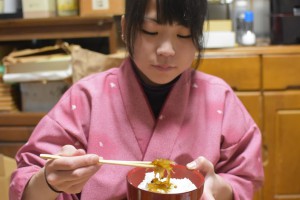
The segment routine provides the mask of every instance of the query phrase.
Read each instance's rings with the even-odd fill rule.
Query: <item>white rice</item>
[[[195,185],[187,178],[180,179],[172,178],[170,179],[170,183],[171,183],[177,187],[173,187],[166,193],[171,194],[178,193],[183,193],[191,191],[197,189]],[[145,190],[148,190],[148,183],[151,183],[151,179],[152,181],[154,177],[154,172],[149,172],[145,174],[145,178],[144,179],[138,186],[138,188]],[[165,177],[164,179],[161,179],[161,181],[165,181]],[[165,193],[164,191],[161,191],[161,193]],[[157,177],[158,179],[158,175],[157,173]]]

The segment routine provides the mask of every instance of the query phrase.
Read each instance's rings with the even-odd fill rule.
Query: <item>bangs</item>
[[[192,17],[193,13],[192,12],[195,8],[191,9],[191,7],[196,6],[191,3],[195,1],[183,0],[156,0],[157,10],[157,20],[159,24],[168,24],[172,25],[173,23],[177,23],[186,27],[191,27],[192,21]]]

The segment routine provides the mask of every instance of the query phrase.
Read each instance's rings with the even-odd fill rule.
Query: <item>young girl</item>
[[[262,184],[263,174],[260,149],[261,145],[260,131],[232,90],[224,81],[191,68],[196,54],[200,55],[203,23],[206,15],[207,0],[126,0],[126,13],[122,20],[123,39],[127,47],[129,54],[120,67],[86,77],[72,86],[64,95],[54,108],[42,119],[32,134],[27,144],[22,147],[17,155],[18,168],[11,178],[10,196],[12,200],[57,199],[99,199],[126,199],[126,176],[130,167],[97,164],[99,159],[124,160],[144,160],[151,161],[158,158],[164,158],[172,160],[191,169],[197,169],[205,175],[205,185],[202,199],[252,199],[254,190]],[[42,153],[56,154],[66,156],[67,158],[46,161],[38,156]]]

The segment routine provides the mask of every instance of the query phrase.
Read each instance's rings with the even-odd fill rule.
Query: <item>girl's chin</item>
[[[155,85],[163,85],[171,82],[173,79],[171,80],[172,79],[168,80],[160,80],[154,79],[156,80],[150,80],[150,83],[148,84]]]

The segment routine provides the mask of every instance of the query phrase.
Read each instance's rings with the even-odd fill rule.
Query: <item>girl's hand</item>
[[[220,176],[214,172],[214,167],[212,163],[204,157],[200,156],[195,160],[190,163],[187,164],[187,168],[190,169],[196,169],[200,171],[205,177],[205,181],[203,193],[201,200],[232,200],[233,198],[233,194],[231,186]]]
[[[81,192],[85,184],[90,178],[92,176],[97,172],[100,167],[99,160],[99,156],[92,154],[86,154],[84,150],[80,149],[76,149],[75,147],[70,145],[65,145],[57,155],[65,156],[65,158],[56,159],[47,161],[44,168],[45,178],[52,188],[59,191],[71,194],[75,194]]]

